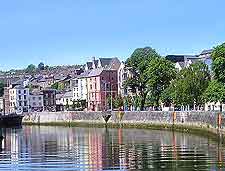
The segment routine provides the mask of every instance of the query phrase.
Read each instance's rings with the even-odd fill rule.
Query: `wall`
[[[174,123],[175,125],[192,126],[197,127],[217,130],[218,124],[218,113],[214,112],[185,112],[187,113],[181,112],[176,112],[176,116],[171,112],[125,112],[123,116],[118,114],[118,112],[113,112],[108,122],[110,124],[120,124],[118,123],[127,124],[137,124],[142,125],[140,124],[149,125],[153,124],[166,125],[171,125]],[[26,114],[23,120],[24,123],[34,123],[38,124],[43,123],[65,123],[69,122],[74,123],[101,124],[105,124],[103,116],[110,115],[110,113],[94,112],[40,112],[38,113],[34,113]],[[225,116],[223,113],[221,116],[221,130],[225,129]]]

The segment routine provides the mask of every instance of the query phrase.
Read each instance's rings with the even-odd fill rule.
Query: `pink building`
[[[112,98],[116,98],[115,97],[118,93],[118,81],[117,70],[109,70],[101,68],[95,68],[97,69],[92,69],[88,75],[87,80],[87,92],[88,110],[91,111],[100,111],[104,110],[111,109],[111,104],[106,103],[108,98],[108,102],[112,94]]]

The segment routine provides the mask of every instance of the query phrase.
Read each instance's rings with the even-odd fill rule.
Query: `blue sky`
[[[80,64],[90,60],[92,56],[101,57],[112,57],[116,56],[123,60],[131,55],[135,48],[149,46],[155,48],[161,55],[172,54],[192,54],[199,53],[201,50],[210,48],[225,41],[225,14],[224,12],[225,0],[0,0],[0,70],[5,70],[13,68],[22,68],[31,63],[37,64],[41,61],[49,65],[68,64]]]

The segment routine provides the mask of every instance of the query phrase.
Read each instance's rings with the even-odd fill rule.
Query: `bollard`
[[[218,113],[217,120],[217,124],[219,130],[221,128],[222,118],[221,113]]]
[[[173,121],[173,126],[176,120],[176,112],[174,112],[172,113]]]
[[[124,115],[124,112],[122,111],[118,111],[116,114],[117,119],[121,122],[122,119]]]

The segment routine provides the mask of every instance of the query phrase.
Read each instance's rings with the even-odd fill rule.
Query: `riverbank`
[[[25,115],[23,120],[23,124],[32,125],[40,125],[63,126],[69,126],[98,127],[121,128],[139,128],[175,130],[176,131],[188,132],[203,135],[209,135],[217,139],[221,139],[224,143],[225,131],[225,118],[224,114],[219,114],[215,112],[161,112],[146,111],[142,112],[114,112],[110,113],[96,112],[48,112],[32,113]]]

